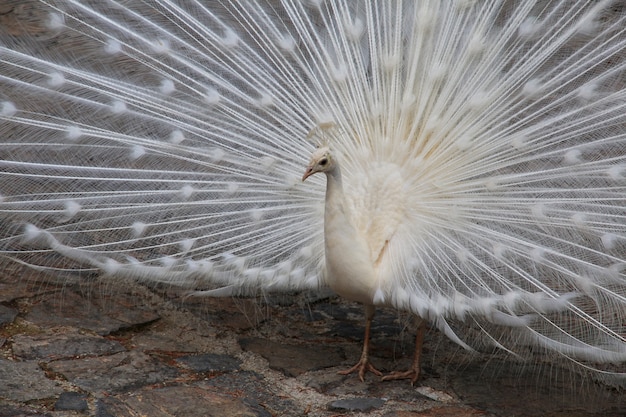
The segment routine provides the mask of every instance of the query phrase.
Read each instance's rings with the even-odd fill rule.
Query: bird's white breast
[[[339,186],[329,177],[329,193],[326,204],[325,221],[325,248],[328,285],[340,295],[346,298],[366,304],[381,303],[386,296],[391,279],[391,268],[387,265],[388,255],[387,251],[398,227],[402,224],[404,217],[404,195],[402,191],[402,178],[398,166],[393,164],[373,164],[365,175],[359,175],[357,181],[347,183],[344,194],[333,188]]]

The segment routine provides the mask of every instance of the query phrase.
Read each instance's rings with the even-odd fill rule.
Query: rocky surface
[[[350,367],[359,356],[363,327],[361,307],[330,297],[315,300],[301,295],[247,299],[191,299],[172,289],[154,290],[125,283],[89,283],[86,277],[78,284],[59,286],[50,284],[49,277],[36,277],[21,268],[4,269],[0,274],[0,417],[9,416],[182,416],[370,416],[374,417],[463,416],[625,416],[626,400],[621,392],[581,377],[555,365],[532,365],[497,356],[468,355],[434,330],[428,331],[424,352],[423,376],[413,388],[408,381],[382,382],[370,373],[362,383],[355,375],[341,376],[336,371]],[[412,351],[411,320],[391,310],[378,312],[373,328],[373,362],[381,370],[388,371],[408,367]]]

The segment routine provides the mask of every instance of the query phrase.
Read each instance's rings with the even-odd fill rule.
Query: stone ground
[[[363,327],[361,307],[330,297],[314,300],[301,295],[253,299],[186,299],[174,290],[153,291],[139,285],[105,284],[59,286],[25,279],[23,269],[0,270],[0,417],[16,416],[146,416],[151,417],[186,416],[342,416],[401,417],[434,416],[446,417],[519,416],[626,416],[626,400],[622,392],[580,377],[557,366],[533,366],[494,356],[468,355],[432,329],[427,334],[424,352],[423,376],[413,388],[408,381],[382,382],[370,373],[362,383],[355,375],[341,376],[336,371],[350,367],[359,356]],[[393,311],[379,311],[373,330],[373,363],[384,371],[406,368],[410,360],[413,338],[405,323],[411,321]]]

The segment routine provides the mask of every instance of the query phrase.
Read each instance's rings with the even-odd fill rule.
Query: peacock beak
[[[305,181],[309,176],[313,174],[313,168],[312,166],[308,166],[302,178],[302,181]]]

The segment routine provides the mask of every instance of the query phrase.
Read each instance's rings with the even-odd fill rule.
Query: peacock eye
[[[322,166],[323,166],[327,165],[328,161],[325,157],[324,159],[320,160],[319,164]]]

